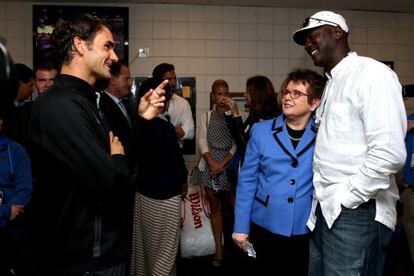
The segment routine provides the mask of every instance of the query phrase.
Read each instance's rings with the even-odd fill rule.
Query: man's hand
[[[124,155],[124,148],[121,142],[118,137],[113,135],[112,131],[109,132],[109,137],[110,145],[111,155],[119,154]]]
[[[17,216],[23,213],[24,213],[24,206],[22,205],[12,205],[11,208],[11,213],[10,220],[14,220]]]
[[[141,98],[138,109],[138,115],[148,120],[150,120],[158,116],[162,112],[164,105],[165,99],[165,95],[164,97],[165,92],[164,87],[169,84],[168,80],[164,80],[155,90],[151,89]]]
[[[412,120],[408,120],[407,123],[407,133],[411,131],[414,127],[414,121]]]
[[[175,126],[175,130],[177,138],[180,139],[183,137],[184,137],[185,133],[183,128],[180,126]]]

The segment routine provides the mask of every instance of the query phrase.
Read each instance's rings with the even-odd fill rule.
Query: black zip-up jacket
[[[109,137],[108,130],[96,106],[96,97],[93,87],[81,79],[66,74],[57,77],[52,88],[37,99],[33,105],[30,128],[31,155],[33,162],[36,181],[33,196],[33,217],[35,228],[37,247],[41,263],[41,275],[63,275],[63,271],[85,272],[102,270],[113,266],[127,259],[130,247],[130,226],[131,198],[127,179],[129,174],[127,159],[122,155],[110,156]]]

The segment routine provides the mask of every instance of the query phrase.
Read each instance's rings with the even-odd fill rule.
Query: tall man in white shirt
[[[316,118],[319,127],[316,142],[313,165],[315,190],[313,211],[308,221],[308,227],[313,231],[310,244],[310,260],[309,275],[382,275],[384,260],[384,252],[396,223],[396,202],[398,198],[398,191],[393,174],[399,170],[404,163],[406,155],[404,141],[407,123],[401,88],[397,75],[389,68],[383,64],[370,58],[359,56],[350,50],[348,43],[349,30],[346,21],[341,15],[327,11],[320,11],[306,19],[302,27],[293,34],[293,38],[296,43],[303,46],[316,65],[324,68],[328,79]]]
[[[178,139],[179,139],[180,147],[183,147],[184,140],[186,139],[190,140],[194,138],[194,123],[190,105],[188,101],[176,94],[177,89],[175,68],[173,64],[161,63],[154,68],[153,73],[153,77],[156,79],[162,79],[169,80],[169,84],[171,88],[173,94],[170,100],[167,104],[166,112],[160,114],[160,117],[167,120],[174,125],[176,134]]]

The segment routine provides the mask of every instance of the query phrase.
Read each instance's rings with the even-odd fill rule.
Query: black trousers
[[[31,229],[28,224],[26,218],[22,217],[17,217],[16,219],[10,222],[5,228],[0,231],[0,275],[5,275],[30,276],[35,275],[35,264],[32,241],[32,234]],[[10,271],[14,271],[15,274],[10,274]]]
[[[258,271],[258,275],[283,275],[308,276],[309,251],[309,234],[287,237],[272,233],[265,229],[253,223],[252,222],[249,239],[253,245],[257,256],[256,268]]]

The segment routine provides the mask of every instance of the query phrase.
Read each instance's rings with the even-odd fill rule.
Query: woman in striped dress
[[[135,199],[133,234],[131,266],[131,276],[166,276],[175,275],[175,262],[178,249],[181,217],[181,195],[186,186],[187,178],[187,171],[178,142],[173,124],[160,118],[156,118],[152,120],[141,120],[139,124],[143,147],[139,148],[139,168]],[[150,88],[155,88],[163,80],[148,79],[142,86],[139,95],[143,95]],[[166,85],[166,103],[171,93]]]

